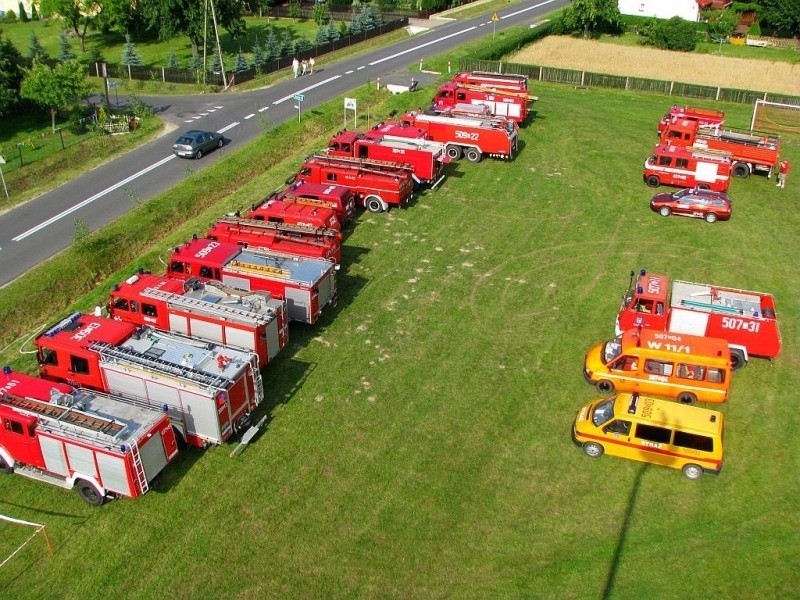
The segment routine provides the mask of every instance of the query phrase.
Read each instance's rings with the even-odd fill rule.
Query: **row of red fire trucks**
[[[648,186],[670,185],[680,187],[697,187],[725,192],[729,186],[731,176],[745,178],[754,173],[765,173],[769,178],[780,162],[780,140],[777,135],[724,128],[724,113],[715,110],[683,106],[673,106],[661,120],[658,127],[659,141],[650,157],[645,161],[643,177]]]
[[[97,506],[110,497],[138,497],[185,445],[205,447],[252,434],[252,414],[265,397],[261,371],[288,343],[290,321],[313,325],[337,298],[336,274],[342,258],[342,223],[354,217],[358,204],[375,213],[410,203],[416,185],[439,185],[445,163],[463,156],[476,163],[485,156],[512,158],[518,147],[518,123],[504,116],[493,116],[485,104],[477,109],[455,107],[433,114],[412,111],[397,121],[363,133],[341,132],[333,136],[325,152],[307,158],[287,186],[244,211],[220,218],[204,233],[171,250],[163,275],[141,270],[113,286],[106,307],[98,307],[93,314],[75,313],[44,330],[34,341],[39,368],[38,378],[4,368],[0,381],[0,469],[74,490],[87,502]],[[524,91],[501,93],[517,99],[527,94],[525,78],[497,76],[492,86],[525,85]],[[459,73],[459,84],[468,89],[482,85]]]

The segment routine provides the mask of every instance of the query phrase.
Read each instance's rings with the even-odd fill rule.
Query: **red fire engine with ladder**
[[[687,106],[673,105],[661,119],[659,123],[658,130],[659,136],[666,129],[669,124],[684,120],[696,121],[701,128],[712,129],[718,129],[723,125],[725,117],[724,112],[712,109],[700,108]]]
[[[177,442],[167,414],[163,411],[131,405],[106,395],[40,379],[4,367],[0,379],[0,472],[13,473],[67,489],[75,488],[81,499],[96,507],[110,497],[134,498],[148,492],[152,481],[178,453]]]
[[[108,307],[109,317],[142,326],[148,325],[158,329],[255,353],[259,359],[259,367],[263,368],[288,342],[288,319],[285,302],[262,292],[241,292],[218,284],[204,283],[195,278],[183,281],[141,272],[112,287]]]
[[[273,223],[236,217],[225,217],[218,220],[206,234],[205,238],[230,243],[234,243],[249,247],[267,249],[284,254],[331,260],[337,264],[341,264],[341,233],[332,229],[322,230],[313,228]]]
[[[289,198],[285,197],[279,200],[273,196],[269,196],[260,202],[251,206],[245,213],[243,218],[279,224],[307,227],[315,229],[328,229],[341,231],[341,224],[333,209],[315,200],[305,201],[301,198]],[[238,212],[233,216],[239,216]]]
[[[743,132],[730,129],[708,130],[701,127],[697,121],[683,119],[667,125],[661,136],[661,143],[680,146],[692,146],[699,149],[706,149],[729,152],[733,160],[732,171],[734,176],[744,178],[755,172],[765,172],[769,178],[780,160],[780,139],[775,135]]]
[[[661,144],[656,146],[652,155],[644,162],[643,180],[651,187],[662,185],[669,185],[678,187],[707,189],[723,192],[729,188],[732,164],[730,152],[706,150],[691,147],[675,146]]]
[[[194,239],[176,248],[168,262],[167,276],[174,279],[184,280],[194,277],[204,280],[218,281],[232,288],[248,291],[264,291],[286,301],[289,320],[313,324],[318,320],[324,307],[336,302],[336,266],[332,261],[280,254],[273,251],[245,248],[237,244],[225,243],[207,239]]]
[[[527,119],[529,112],[529,104],[537,99],[526,92],[516,92],[508,90],[498,90],[494,91],[478,86],[461,84],[453,81],[441,85],[432,101],[434,110],[440,110],[450,107],[454,107],[460,104],[480,104],[488,106],[493,115],[506,117],[518,123],[522,123]]]
[[[445,144],[445,150],[450,159],[457,160],[464,156],[471,162],[476,163],[481,161],[484,156],[511,160],[518,150],[518,124],[511,120],[499,121],[492,119],[482,119],[463,117],[430,115],[410,110],[399,120],[402,127],[422,129],[429,139]]]
[[[412,169],[414,178],[418,183],[429,184],[433,190],[440,185],[445,176],[443,172],[444,164],[451,160],[445,154],[443,144],[422,139],[409,139],[392,136],[385,136],[377,132],[372,134],[349,131],[342,131],[332,137],[325,152],[330,157],[349,157],[374,161],[404,163]]]
[[[182,440],[192,445],[220,444],[249,425],[252,410],[264,399],[263,385],[256,354],[189,338],[107,318],[74,313],[35,338],[40,377],[113,394],[119,400],[141,407],[167,410],[173,426]]]
[[[377,213],[388,210],[390,206],[405,206],[413,199],[414,182],[411,171],[396,163],[380,163],[354,158],[323,156],[313,156],[306,159],[295,177],[296,180],[313,183],[334,183],[348,187],[357,195],[362,206],[371,212]]]
[[[528,93],[528,76],[519,74],[507,74],[483,71],[467,71],[460,72],[453,76],[452,81],[463,84],[483,87],[492,89],[503,90],[507,90],[524,93]]]
[[[774,358],[781,352],[781,338],[777,322],[775,299],[771,294],[706,284],[674,281],[671,287],[667,276],[650,274],[643,270],[637,275],[631,272],[631,284],[623,299],[616,321],[616,333],[639,327],[649,329],[724,339],[728,341],[731,351],[731,364],[734,369],[744,366],[750,355],[759,357]]]
[[[292,184],[282,191],[276,192],[270,196],[270,199],[293,201],[323,207],[333,208],[339,221],[343,223],[350,220],[355,215],[356,203],[356,196],[348,187],[339,185],[304,183],[300,182]]]

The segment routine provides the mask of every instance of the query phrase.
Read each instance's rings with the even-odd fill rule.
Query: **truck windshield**
[[[594,425],[598,427],[609,421],[614,416],[614,402],[617,397],[612,397],[597,404],[592,414],[592,421]]]
[[[616,338],[613,340],[611,340],[605,343],[603,349],[603,363],[607,364],[621,354],[621,338]]]

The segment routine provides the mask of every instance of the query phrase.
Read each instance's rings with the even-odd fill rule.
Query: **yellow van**
[[[698,401],[717,403],[725,402],[728,397],[731,375],[730,350],[726,341],[721,339],[696,336],[643,329],[632,329],[625,332],[619,337],[592,347],[585,356],[584,374],[588,382],[594,384],[600,392],[607,394],[616,391],[650,394],[676,399],[683,404],[693,404]]]
[[[690,406],[637,394],[621,393],[609,398],[592,401],[583,406],[577,414],[572,431],[573,440],[588,456],[596,458],[605,453],[614,456],[681,469],[688,479],[698,479],[703,473],[718,474],[723,465],[723,414],[717,411]]]

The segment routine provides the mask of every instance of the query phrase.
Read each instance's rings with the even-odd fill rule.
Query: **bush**
[[[758,37],[762,36],[762,32],[760,26],[761,25],[757,22],[751,25],[748,30],[748,35],[754,37]]]
[[[15,23],[17,22],[17,18],[16,13],[12,10],[8,10],[5,14],[4,18],[4,22],[9,23]]]
[[[695,50],[697,41],[697,34],[696,25],[679,17],[674,17],[666,21],[662,21],[653,19],[642,27],[640,31],[643,38],[642,43],[664,49],[690,52]]]

